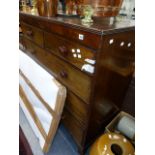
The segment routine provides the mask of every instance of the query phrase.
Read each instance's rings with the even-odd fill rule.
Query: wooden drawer
[[[84,47],[79,44],[72,41],[67,40],[57,35],[55,35],[51,33],[45,33],[44,37],[45,41],[45,48],[69,62],[74,65],[80,69],[82,69],[82,68],[84,64],[88,64],[87,60],[93,60],[95,63],[95,53],[94,51]]]
[[[70,113],[71,112],[69,112],[65,109],[64,109],[62,117],[62,121],[66,128],[69,130],[70,134],[71,134],[78,145],[81,146],[82,141],[84,134],[85,129],[82,128],[79,123]]]
[[[83,26],[82,25],[83,30],[77,26],[76,25],[76,17],[75,20],[75,26],[68,24],[70,23],[70,19],[65,19],[65,20],[60,17],[54,18],[47,20],[47,18],[43,18],[41,17],[37,18],[36,16],[32,16],[28,14],[20,13],[20,21],[22,21],[29,24],[37,27],[43,29],[41,30],[46,30],[47,32],[51,32],[63,36],[61,37],[67,38],[71,40],[73,40],[93,49],[98,49],[100,45],[101,38],[101,33],[99,31],[95,32],[94,29],[88,31],[87,27]],[[57,23],[56,20],[55,20],[52,22],[51,23],[52,19],[56,19],[57,19]],[[82,36],[83,39],[82,40],[80,36]],[[59,23],[62,22],[63,24]],[[74,20],[73,18],[72,20]],[[66,22],[64,21],[66,20]]]
[[[24,23],[21,23],[22,33],[23,31],[24,36],[33,41],[37,44],[41,46],[42,48],[43,46],[43,32],[39,29],[37,28]]]
[[[85,103],[71,92],[69,90],[67,93],[67,97],[65,105],[65,107],[78,121],[85,127],[87,123],[88,119],[88,109],[89,111],[88,107],[89,108],[87,104]]]
[[[45,66],[46,66],[53,75],[57,79],[62,83],[69,89],[79,96],[81,98],[87,103],[89,103],[90,90],[91,84],[91,77],[90,77],[87,75],[76,69],[67,63],[50,53],[40,48],[27,39],[24,39],[24,42],[27,50],[33,54],[35,58],[39,60]]]

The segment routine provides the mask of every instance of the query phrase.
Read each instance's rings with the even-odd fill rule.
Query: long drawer
[[[79,44],[72,41],[67,40],[57,35],[55,35],[51,33],[46,33],[46,31],[44,35],[45,43],[45,49],[46,49],[59,56],[65,60],[69,62],[74,65],[80,69],[82,69],[82,68],[85,64],[89,64],[89,62],[92,62],[94,64],[90,64],[93,66],[95,63],[95,51],[92,50],[84,47]]]
[[[88,119],[87,121],[88,117],[88,111],[89,105],[88,105],[85,103],[70,91],[67,92],[67,97],[65,105],[65,108],[78,120],[80,124],[84,127],[86,126]]]
[[[78,121],[77,122],[75,118],[74,120],[74,117],[70,114],[72,113],[68,112],[65,108],[62,115],[63,115],[62,121],[65,126],[69,131],[70,133],[71,134],[78,145],[81,146],[82,140],[84,135],[85,129],[83,129],[80,125]]]
[[[34,57],[47,67],[49,70],[53,75],[57,79],[62,83],[70,90],[72,91],[84,101],[87,103],[89,103],[90,90],[91,86],[91,77],[83,73],[77,69],[76,69],[67,63],[50,53],[40,48],[30,41],[28,39],[24,38],[24,43],[27,51],[31,53]]]
[[[28,38],[33,41],[40,46],[43,47],[43,34],[42,30],[39,29],[30,25],[23,23],[21,23],[22,33],[23,31],[24,36]]]

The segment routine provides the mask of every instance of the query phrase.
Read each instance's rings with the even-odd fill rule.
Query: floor
[[[55,136],[53,143],[48,153],[46,154],[45,155],[79,155],[76,144],[69,133],[66,129],[61,123],[60,125]],[[20,125],[31,147],[32,151],[34,155],[44,155],[39,145],[38,141],[33,132],[30,126],[29,125],[27,120],[21,108],[19,107],[19,118]],[[89,155],[88,151],[86,154],[87,155]]]

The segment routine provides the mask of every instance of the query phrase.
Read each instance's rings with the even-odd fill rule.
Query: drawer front
[[[43,46],[43,32],[39,29],[35,27],[28,25],[24,23],[21,23],[21,26],[24,36],[33,41],[37,44],[41,46],[42,48]]]
[[[88,60],[93,60],[94,63],[95,61],[95,52],[89,49],[84,47],[77,43],[64,39],[63,38],[58,36],[51,33],[45,33],[44,37],[45,41],[45,48],[69,62],[74,65],[80,69],[82,69],[82,68],[85,63],[86,65]]]
[[[66,128],[69,130],[70,134],[71,134],[78,145],[81,146],[83,137],[84,136],[84,132],[85,130],[80,126],[79,122],[75,119],[74,118],[66,109],[64,109],[62,117],[62,121]]]
[[[88,110],[89,106],[76,96],[71,92],[69,91],[68,90],[67,97],[65,105],[65,108],[78,120],[81,124],[82,125],[85,127],[87,125],[88,117]]]
[[[89,32],[88,33],[87,28],[85,30],[79,29],[77,26],[73,27],[67,25],[69,24],[65,24],[60,18],[60,22],[61,20],[63,24],[62,24],[58,22],[58,23],[53,20],[48,20],[45,18],[36,18],[35,16],[31,16],[27,14],[21,14],[20,12],[20,21],[22,21],[31,25],[33,25],[37,27],[47,31],[48,32],[52,32],[60,35],[66,38],[73,40],[93,49],[98,49],[100,45],[101,37],[102,36],[95,33],[92,32],[94,31]]]
[[[24,42],[27,50],[31,52],[34,56],[37,59],[45,66],[46,66],[53,75],[57,79],[62,83],[69,89],[79,96],[81,98],[87,103],[89,103],[90,90],[91,86],[91,77],[74,68],[70,65],[57,57],[40,48],[27,39],[24,39]]]

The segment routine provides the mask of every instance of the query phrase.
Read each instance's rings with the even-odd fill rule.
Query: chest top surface
[[[114,18],[105,18],[98,20],[96,20],[91,24],[86,25],[82,24],[81,19],[77,17],[64,17],[60,16],[54,17],[45,17],[37,15],[33,15],[29,13],[20,12],[20,17],[29,18],[36,20],[46,21],[46,22],[58,24],[62,24],[69,27],[75,28],[86,31],[101,35],[118,32],[126,31],[134,29],[134,25],[135,25],[133,20],[123,19],[122,21],[121,19],[117,20]]]

